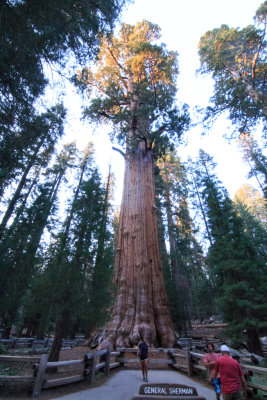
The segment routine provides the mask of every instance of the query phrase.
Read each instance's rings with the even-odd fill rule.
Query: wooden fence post
[[[86,368],[89,368],[89,372],[88,377],[89,384],[92,384],[94,381],[95,377],[95,373],[97,361],[97,354],[95,353],[91,354],[89,354],[84,356],[85,364],[86,362]]]
[[[39,396],[41,391],[44,378],[47,364],[48,355],[42,355],[40,359],[39,365],[38,368],[37,375],[35,379],[34,387],[32,395],[33,398]]]
[[[177,363],[176,360],[175,355],[174,357],[173,351],[169,350],[167,354],[169,359],[172,360],[172,364],[168,365],[171,367],[173,367],[173,365]]]
[[[108,376],[110,375],[110,350],[107,350],[107,352],[105,356],[105,364],[106,362],[105,369],[105,375]]]
[[[188,369],[187,367],[188,372],[188,376],[191,377],[193,373],[192,372],[192,359],[190,350],[187,350],[187,359]]]
[[[119,351],[121,351],[120,358],[125,358],[125,348],[123,348]],[[123,367],[124,367],[124,362],[121,362],[120,360],[120,366]]]

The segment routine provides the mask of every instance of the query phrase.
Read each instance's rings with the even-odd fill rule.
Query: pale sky
[[[212,94],[213,80],[207,76],[196,76],[196,71],[199,66],[197,47],[200,38],[205,32],[226,24],[232,27],[244,27],[253,23],[253,17],[262,0],[189,0],[185,1],[177,0],[135,0],[123,13],[120,21],[132,24],[146,19],[161,26],[162,34],[162,40],[167,46],[168,50],[174,50],[179,53],[178,102],[187,103],[192,107],[198,105],[203,107],[207,105],[209,99]],[[189,145],[178,147],[178,155],[185,161],[189,155],[193,158],[197,156],[199,148],[202,148],[211,155],[218,164],[216,172],[232,197],[237,189],[245,182],[248,170],[242,159],[237,143],[233,139],[229,145],[222,135],[231,133],[232,127],[230,121],[221,117],[207,135],[202,136],[203,128],[199,127],[190,130],[185,134]],[[96,159],[103,177],[107,174],[108,165],[110,162],[116,177],[117,185],[115,204],[120,204],[124,164],[122,156],[118,153],[111,150],[111,145],[105,128],[101,129],[95,129],[87,123],[83,124],[79,121],[80,115],[78,107],[79,99],[71,91],[67,96],[66,103],[70,111],[69,125],[66,129],[66,140],[75,137],[79,148],[83,148],[89,140],[93,140],[96,150]],[[258,189],[256,182],[250,179],[250,183]]]

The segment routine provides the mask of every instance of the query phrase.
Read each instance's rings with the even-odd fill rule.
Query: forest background
[[[161,1],[154,1],[152,7],[150,1],[143,2],[138,0],[130,4],[123,10],[120,20],[125,23],[134,24],[144,19],[148,20],[159,25],[162,31],[161,41],[166,44],[170,50],[178,51],[179,73],[177,83],[178,89],[177,100],[189,104],[193,113],[195,107],[206,108],[212,95],[214,82],[210,75],[203,76],[197,73],[200,65],[198,53],[198,44],[201,36],[207,31],[226,23],[231,27],[244,27],[253,23],[254,11],[262,4],[260,0],[253,2],[249,0],[245,2],[227,0],[224,4],[207,0],[200,3],[196,1],[186,3],[174,0],[168,0],[163,7]],[[249,165],[243,159],[242,151],[236,141],[226,141],[233,134],[234,126],[227,120],[226,114],[219,118],[209,130],[204,129],[202,125],[191,126],[190,133],[185,133],[184,142],[179,144],[177,151],[182,160],[186,161],[189,156],[196,158],[201,147],[213,157],[217,164],[216,173],[227,189],[232,198],[243,183],[248,183],[259,189],[257,181],[251,176],[248,182]],[[103,132],[103,127],[99,129],[90,127],[81,120],[81,99],[71,87],[66,87],[67,93],[65,103],[70,116],[68,124],[65,128],[66,141],[77,140],[77,145],[81,150],[86,145],[89,136],[93,141],[96,152],[96,160],[101,169],[102,174],[106,175],[108,170],[108,164],[111,164],[117,182],[114,204],[120,206],[124,165],[124,161],[119,154],[113,151],[107,131]],[[255,133],[261,148],[265,147],[262,138],[262,129],[255,128]],[[102,163],[104,153],[108,163]],[[57,92],[53,91],[54,100]],[[103,135],[105,135],[105,143],[103,143]],[[118,29],[121,23],[117,23]],[[93,129],[96,134],[92,134]]]
[[[115,176],[118,183],[123,159],[117,151],[114,156],[102,150],[109,131],[105,128],[91,128],[97,136],[92,137],[87,124],[81,126],[75,109],[78,102],[67,79],[73,77],[73,71],[94,58],[99,42],[96,35],[102,28],[107,31],[113,24],[121,8],[120,2],[103,2],[102,19],[95,23],[100,14],[83,10],[91,21],[92,30],[87,38],[80,24],[79,14],[73,15],[71,9],[72,1],[62,5],[62,15],[72,15],[72,33],[60,24],[54,28],[44,29],[53,20],[51,7],[34,9],[30,1],[4,1],[1,6],[1,18],[3,37],[3,53],[1,91],[2,170],[1,177],[1,267],[0,290],[1,300],[0,315],[4,338],[9,335],[13,323],[20,329],[27,327],[28,333],[41,337],[47,332],[55,330],[59,343],[63,336],[72,336],[81,331],[88,337],[93,329],[104,326],[114,296],[111,281],[119,210],[114,208]],[[234,342],[242,341],[242,331],[246,328],[248,342],[255,352],[261,353],[258,336],[266,330],[266,316],[264,286],[266,281],[266,214],[264,198],[266,181],[266,161],[263,151],[262,125],[256,125],[262,118],[261,114],[251,112],[244,123],[244,115],[234,115],[233,124],[220,117],[207,138],[200,141],[204,148],[195,160],[187,161],[184,156],[186,145],[182,144],[167,152],[165,159],[158,158],[156,178],[159,236],[163,269],[169,304],[175,329],[185,335],[192,319],[204,319],[216,314],[229,324],[228,333]],[[172,51],[178,48],[181,74],[177,84],[179,103],[189,103],[193,125],[199,123],[201,116],[194,107],[199,106],[206,109],[212,92],[212,80],[206,76],[192,80],[196,63],[189,53],[190,65],[183,65],[189,48],[188,40],[197,43],[206,31],[199,22],[200,11],[197,4],[191,14],[187,9],[187,26],[199,26],[194,41],[189,34],[184,34],[181,49],[177,45],[177,38],[172,27],[179,24],[179,11],[176,2],[167,2],[165,8],[169,10],[167,24],[162,21],[163,39]],[[239,138],[242,155],[251,163],[247,169],[242,164],[240,171],[248,170],[261,192],[250,186],[243,187],[233,203],[218,177],[224,181],[226,167],[237,154],[229,155]],[[154,2],[152,7],[146,3],[147,11],[136,1],[136,7],[130,4],[128,16],[124,11],[123,22],[136,23],[135,9],[140,20],[153,17],[151,10],[157,11],[159,3]],[[219,152],[223,173],[216,169],[208,147],[215,136],[217,150],[225,133],[232,137],[226,150]],[[91,143],[80,151],[70,140],[71,136],[77,138],[79,149],[90,139],[95,142],[98,164],[110,164],[113,157],[119,165],[104,173],[104,178],[100,175]],[[193,127],[185,133],[191,157],[201,132],[208,130],[207,126]],[[251,23],[256,11],[255,3],[246,23],[234,22],[241,13],[231,12],[230,26],[244,28]],[[230,19],[217,22],[209,13],[214,6],[203,3],[202,8],[209,21],[209,29],[217,28]],[[39,35],[37,43],[35,35],[24,22],[30,20]],[[19,38],[15,32],[18,25],[26,36]],[[243,316],[244,309],[248,319],[237,320],[236,315]],[[25,48],[23,41],[27,35],[30,47]],[[244,10],[244,1],[238,7]],[[170,23],[170,15],[176,20]],[[231,166],[232,174],[237,166]],[[230,187],[232,199],[234,189]]]

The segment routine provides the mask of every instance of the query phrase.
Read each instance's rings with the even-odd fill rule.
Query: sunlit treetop
[[[265,226],[266,227],[267,220],[266,199],[262,197],[261,193],[257,190],[251,185],[247,184],[243,184],[236,192],[234,198],[234,202],[236,203],[240,202],[249,209],[249,211],[259,219]]]
[[[126,142],[131,134],[131,140],[137,142],[145,139],[148,146],[166,146],[171,136],[180,136],[183,130],[189,123],[189,119],[186,106],[185,105],[181,114],[175,104],[176,98],[176,79],[178,72],[177,53],[167,50],[165,45],[156,43],[160,37],[160,27],[147,21],[143,21],[134,25],[123,24],[118,37],[105,37],[102,42],[96,65],[90,69],[86,67],[78,73],[76,81],[77,85],[87,90],[92,100],[90,105],[85,111],[85,115],[95,122],[112,122],[114,129],[113,135],[121,142]]]
[[[166,153],[164,159],[159,159],[157,162],[157,166],[158,166],[160,170],[160,174],[166,186],[180,183],[180,187],[182,185],[184,190],[186,185],[185,183],[186,179],[186,169],[184,165],[182,164],[175,151],[171,151]]]
[[[254,19],[255,20],[255,24],[259,26],[264,31],[266,28],[266,24],[267,6],[267,1],[265,0],[259,7],[256,12]]]
[[[242,29],[238,28],[231,28],[225,25],[207,32],[201,38],[199,44],[199,52],[201,64],[200,73],[211,73],[215,81],[214,91],[214,95],[211,99],[213,105],[207,108],[206,118],[212,118],[224,111],[228,110],[231,121],[243,128],[249,128],[253,126],[258,122],[266,117],[267,113],[266,90],[266,77],[267,69],[265,48],[266,44],[265,34],[266,30],[266,12],[267,2],[265,1],[257,11],[255,19],[255,26],[250,25]]]

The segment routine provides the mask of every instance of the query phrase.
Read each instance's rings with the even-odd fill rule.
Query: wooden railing
[[[46,338],[42,340],[38,340],[35,338],[14,338],[12,339],[0,339],[0,343],[4,344],[8,349],[32,348],[45,349],[47,349],[51,347],[54,339],[52,338]],[[84,339],[62,339],[61,347],[73,347],[82,345],[84,343]]]
[[[267,368],[265,368],[243,364],[241,362],[241,366],[244,371],[247,375],[248,377],[248,387],[252,389],[254,393],[257,393],[257,390],[260,390],[264,392],[267,392],[267,385],[257,384],[252,382],[251,380],[254,375],[254,372],[261,375],[265,375],[264,383],[265,382],[267,382]]]
[[[175,352],[173,352],[169,355],[173,361],[172,366],[177,369],[184,371],[191,377],[195,371],[207,371],[207,370],[203,363],[204,354],[202,354],[190,351],[187,351],[186,354],[182,354]],[[257,393],[257,389],[267,393],[267,385],[257,384],[251,381],[253,376],[255,371],[258,374],[265,375],[266,379],[263,381],[267,382],[267,368],[258,367],[247,364],[240,363],[241,366],[246,375],[248,389],[254,393]],[[187,362],[186,365],[177,363],[177,359],[186,359]]]
[[[35,357],[0,356],[0,361],[27,363],[32,363],[34,370],[33,376],[0,376],[0,386],[1,382],[24,383],[31,385],[33,389],[32,397],[38,397],[42,389],[45,389],[70,383],[79,382],[86,379],[90,385],[95,381],[95,375],[97,371],[102,370],[108,377],[110,370],[119,366],[124,367],[128,364],[140,362],[136,355],[137,349],[118,348],[115,352],[110,352],[106,349],[86,354],[82,360],[76,360],[52,362],[47,361],[48,356]],[[152,364],[166,365],[188,374],[190,378],[198,371],[207,371],[203,363],[204,354],[202,354],[188,350],[166,349],[151,349],[150,352],[149,364],[153,369]],[[72,366],[81,365],[81,370],[79,374],[63,377],[50,378],[45,374],[49,369],[54,368]],[[249,377],[253,376],[253,373],[264,374],[267,378],[267,368],[263,368],[246,364],[240,364]],[[252,390],[261,390],[267,393],[267,386],[254,383],[248,380],[248,387]],[[153,358],[154,353],[162,353],[162,358]],[[126,353],[134,353],[135,357],[131,358],[126,357]]]
[[[110,352],[104,349],[93,353],[85,354],[84,358],[80,360],[75,360],[52,362],[47,361],[49,355],[43,355],[40,357],[29,357],[7,356],[0,356],[0,362],[9,362],[31,363],[34,370],[33,376],[10,376],[0,375],[0,383],[8,383],[27,384],[33,386],[33,392],[32,397],[38,397],[42,389],[44,389],[62,385],[81,381],[87,379],[89,384],[93,383],[95,379],[95,375],[98,370],[103,370],[105,375],[109,375],[111,369],[120,366],[120,362],[111,362],[110,360],[112,356],[119,356],[121,352]],[[52,379],[46,377],[47,370],[54,368],[72,366],[81,364],[81,373],[74,375]]]
[[[0,339],[0,343],[3,343],[8,349],[12,348],[13,349],[18,349],[23,347],[43,349],[51,348],[54,338],[46,338],[42,340],[38,340],[35,338],[22,338]],[[201,348],[201,347],[206,348],[207,341],[212,343],[218,347],[224,343],[219,339],[214,338],[204,339],[196,339],[188,337],[189,338],[180,338],[178,342],[184,351],[188,349],[193,350]],[[84,344],[84,338],[78,338],[74,339],[63,339],[61,347],[72,347],[79,346]],[[267,353],[267,345],[262,344],[262,349],[264,353]]]
[[[207,370],[203,362],[204,354],[199,353],[188,350],[166,349],[157,349],[148,351],[151,354],[160,352],[167,353],[168,358],[157,359],[149,358],[149,365],[157,363],[158,364],[167,365],[180,371],[187,373],[188,376],[191,377],[198,371],[203,371],[207,374]],[[241,363],[241,366],[246,374],[248,380],[247,383],[248,388],[254,391],[261,390],[267,393],[267,386],[259,384],[253,383],[250,378],[253,377],[253,372],[257,372],[259,374],[266,375],[265,383],[267,380],[267,368],[264,368]],[[136,363],[138,359],[134,358],[126,358],[125,355],[126,352],[131,353],[136,353],[137,349],[117,349],[121,351],[121,355],[118,359],[123,367],[128,363]]]

